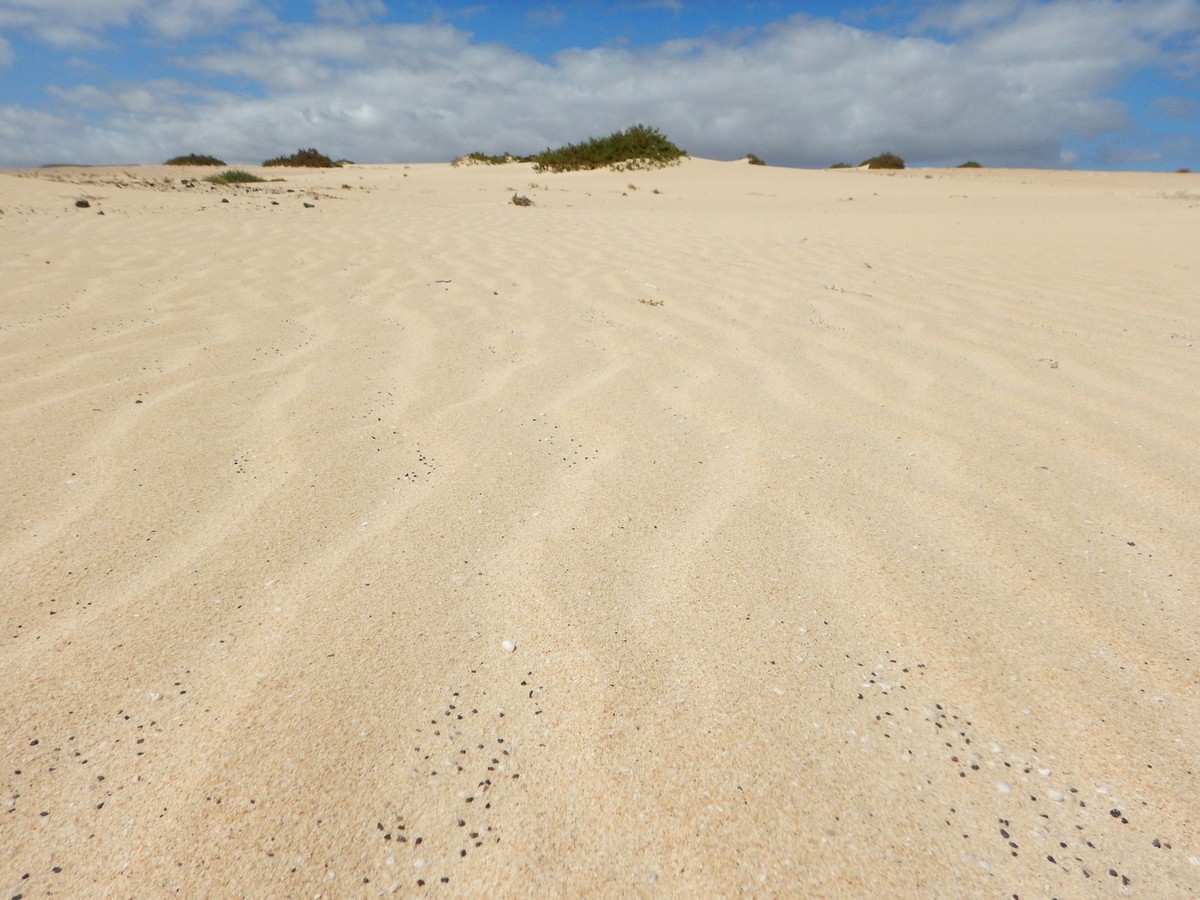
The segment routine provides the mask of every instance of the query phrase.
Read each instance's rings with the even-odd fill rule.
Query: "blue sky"
[[[253,163],[305,146],[361,162],[444,161],[473,150],[525,153],[642,123],[656,126],[694,155],[729,160],[754,152],[772,164],[819,167],[894,150],[912,165],[952,165],[972,158],[986,165],[1157,170],[1200,169],[1200,0],[968,0],[924,3],[884,0],[872,3],[694,2],[687,0],[596,0],[592,2],[392,2],[388,0],[0,0],[0,167],[52,163],[154,163],[187,152],[211,153],[234,163]]]

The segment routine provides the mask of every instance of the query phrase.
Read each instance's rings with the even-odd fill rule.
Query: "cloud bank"
[[[103,47],[119,30],[141,28],[174,53],[166,76],[134,83],[74,81],[49,88],[46,106],[0,105],[0,166],[51,162],[156,162],[184,152],[213,153],[231,161],[252,162],[308,145],[358,162],[443,161],[473,150],[527,152],[644,122],[658,127],[694,155],[730,159],[753,152],[781,165],[824,166],[894,149],[911,161],[944,165],[975,157],[993,165],[1054,166],[1069,161],[1066,138],[1096,139],[1128,129],[1130,112],[1110,94],[1132,73],[1154,67],[1193,84],[1200,66],[1200,3],[1195,0],[1068,0],[1046,3],[982,0],[930,8],[901,35],[796,15],[759,30],[669,41],[646,47],[575,48],[541,61],[506,44],[481,42],[454,24],[386,24],[379,0],[318,0],[312,23],[285,23],[251,0],[88,0],[0,1],[0,65],[22,66],[15,39],[57,47]],[[1197,115],[1186,103],[1162,99],[1181,115]]]

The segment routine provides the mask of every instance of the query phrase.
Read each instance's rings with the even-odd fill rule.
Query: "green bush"
[[[843,169],[852,168],[852,166],[845,162],[839,162],[831,165],[829,168],[832,169]]]
[[[339,166],[331,158],[319,152],[314,148],[300,150],[288,157],[277,157],[264,161],[263,166],[267,167],[280,166],[318,168],[333,168]]]
[[[207,155],[190,154],[185,156],[177,156],[166,161],[163,165],[174,166],[226,166],[224,161],[213,156]]]
[[[750,165],[754,165],[765,166],[766,164],[764,160],[753,153],[746,154],[746,159]]]
[[[451,166],[470,165],[499,165],[517,161],[529,161],[528,157],[523,158],[515,157],[507,152],[499,155],[486,154],[476,150],[452,161]]]
[[[609,167],[619,171],[648,168],[658,168],[674,164],[688,155],[654,128],[639,124],[604,138],[592,138],[584,142],[546,150],[529,158],[537,172],[558,172],[595,169]]]
[[[230,169],[224,172],[205,177],[203,181],[219,184],[234,184],[262,182],[266,180],[243,170]]]
[[[888,151],[864,161],[859,166],[868,166],[873,169],[904,169],[905,165],[904,160],[896,154],[889,152]]]
[[[967,161],[957,167],[959,168],[984,168],[981,164],[975,161]]]

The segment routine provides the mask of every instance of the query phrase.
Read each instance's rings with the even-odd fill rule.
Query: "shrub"
[[[904,169],[905,165],[904,160],[896,154],[889,152],[888,151],[864,161],[859,165],[868,166],[872,169]]]
[[[832,169],[841,169],[852,168],[849,163],[843,162],[839,162],[831,165],[829,168]]]
[[[766,164],[764,160],[753,153],[748,153],[746,159],[750,165],[754,165],[765,166]]]
[[[1190,174],[1191,172],[1190,168],[1183,167],[1176,170],[1176,174]]]
[[[654,128],[639,124],[604,138],[592,138],[584,142],[546,150],[529,158],[535,165],[535,171],[557,172],[594,169],[610,167],[617,171],[663,167],[676,163],[687,154]]]
[[[331,168],[339,166],[331,158],[319,152],[314,148],[300,150],[288,157],[277,157],[264,161],[263,166],[269,167],[278,166],[320,168]]]
[[[243,170],[230,169],[224,172],[205,177],[203,181],[219,184],[234,184],[263,182],[264,179]]]
[[[527,161],[528,158],[521,159],[513,156],[507,152],[499,155],[490,155],[479,151],[475,151],[458,158],[452,161],[451,166],[470,165],[499,165],[517,161]]]
[[[981,164],[975,161],[967,161],[957,167],[959,168],[984,168]]]
[[[167,160],[163,165],[176,166],[226,166],[224,161],[213,156],[205,155],[189,154],[191,155],[179,156]]]

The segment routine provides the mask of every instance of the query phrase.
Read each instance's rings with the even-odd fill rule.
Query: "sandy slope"
[[[0,566],[5,574],[0,602],[0,887],[15,896],[370,896],[381,893],[649,895],[771,893],[816,896],[1181,896],[1200,891],[1200,402],[1200,183],[1195,176],[981,171],[801,172],[695,160],[665,172],[536,175],[527,167],[368,166],[294,174],[261,190],[180,186],[178,169],[55,170],[0,174]]]

